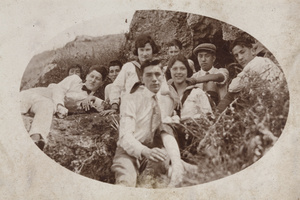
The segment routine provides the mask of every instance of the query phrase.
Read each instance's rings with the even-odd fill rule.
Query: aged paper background
[[[0,199],[173,199],[300,199],[300,192],[299,188],[300,180],[300,139],[299,134],[300,122],[299,109],[300,89],[299,85],[300,71],[300,43],[299,32],[300,20],[299,16],[300,0],[274,0],[230,1],[222,0],[218,1],[200,0],[160,0],[148,1],[144,0],[90,1],[69,0],[61,1],[52,1],[36,0],[30,1],[0,0],[0,75],[1,79],[0,96],[1,115],[0,124],[1,128],[0,153]],[[184,11],[209,16],[231,24],[251,34],[266,46],[275,56],[281,65],[287,78],[290,92],[290,111],[286,127],[279,140],[266,156],[245,170],[223,179],[205,184],[191,187],[176,189],[151,190],[120,187],[107,184],[80,176],[62,167],[49,158],[35,147],[26,133],[19,111],[19,88],[22,75],[30,59],[51,39],[75,24],[106,15],[136,9],[162,9]]]

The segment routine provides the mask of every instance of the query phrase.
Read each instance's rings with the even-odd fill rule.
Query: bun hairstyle
[[[94,65],[90,67],[88,71],[87,75],[91,73],[91,72],[95,70],[95,71],[99,72],[102,76],[102,80],[103,82],[106,78],[108,74],[108,72],[106,68],[100,65]]]
[[[143,35],[138,36],[135,41],[135,49],[133,50],[133,54],[136,56],[138,56],[138,48],[143,48],[148,42],[151,45],[153,54],[157,54],[158,53],[160,49],[159,46],[157,46],[153,39],[152,39],[150,35],[146,34],[141,34]]]
[[[192,76],[193,75],[193,71],[189,65],[187,58],[181,54],[178,54],[178,55],[171,57],[170,61],[168,62],[168,66],[166,72],[165,71],[166,79],[168,80],[172,78],[171,76],[171,72],[170,71],[172,67],[176,61],[179,61],[183,63],[187,70],[187,76],[188,78]]]
[[[234,47],[239,45],[239,46],[243,47],[252,48],[254,43],[254,40],[249,38],[237,37],[239,38],[235,39],[231,44],[230,42],[229,51],[232,52],[232,50]]]

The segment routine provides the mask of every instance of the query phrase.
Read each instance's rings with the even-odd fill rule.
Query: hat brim
[[[197,57],[197,55],[200,51],[204,51],[209,52],[215,54],[216,52],[216,51],[210,48],[204,48],[203,47],[199,48],[197,50],[197,48],[192,52],[196,55]]]

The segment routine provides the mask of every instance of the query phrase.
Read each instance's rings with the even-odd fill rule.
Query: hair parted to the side
[[[181,50],[182,50],[182,45],[181,41],[178,40],[178,39],[175,39],[171,40],[171,41],[167,43],[167,47],[176,46]]]
[[[113,60],[112,62],[111,60],[108,66],[108,70],[111,66],[119,66],[121,70],[123,64],[118,60]]]
[[[153,60],[147,60],[141,65],[141,69],[142,75],[144,72],[144,70],[146,67],[160,65],[161,64],[161,60],[157,59]],[[161,69],[161,66],[160,67]]]
[[[252,48],[253,46],[254,41],[252,39],[242,38],[244,37],[240,37],[236,38],[232,43],[231,41],[229,48],[229,52],[230,50],[231,54],[234,47],[239,45],[239,46],[243,47]]]
[[[133,50],[133,54],[136,56],[138,56],[138,48],[143,48],[148,42],[151,45],[153,54],[157,54],[159,52],[160,48],[155,42],[149,34],[143,34],[141,35],[140,35],[136,38],[135,43],[135,49]]]
[[[193,75],[193,71],[189,65],[187,58],[183,55],[182,54],[178,54],[178,55],[171,57],[170,61],[169,59],[167,70],[166,69],[165,75],[167,80],[171,79],[171,73],[170,71],[172,67],[176,61],[179,61],[183,63],[187,70],[187,76],[188,78],[192,76]]]
[[[94,65],[90,67],[88,71],[87,75],[91,73],[91,72],[95,70],[95,71],[99,72],[102,76],[102,81],[104,81],[108,74],[108,72],[106,68],[100,65]]]

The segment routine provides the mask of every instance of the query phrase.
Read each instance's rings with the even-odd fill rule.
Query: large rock
[[[132,52],[134,48],[134,41],[139,34],[146,33],[150,34],[161,48],[161,50],[157,57],[163,60],[167,60],[166,44],[173,39],[179,39],[183,45],[183,54],[194,61],[196,70],[200,69],[196,56],[192,54],[192,50],[201,43],[206,42],[213,42],[217,47],[217,57],[215,67],[222,67],[234,61],[233,57],[229,52],[229,42],[240,36],[250,37],[247,33],[237,28],[223,22],[210,18],[204,16],[187,13],[161,10],[141,10],[135,12],[131,22],[129,32],[124,34],[108,35],[99,37],[83,36],[78,36],[72,41],[68,43],[62,48],[51,51],[47,51],[33,57],[28,66],[23,76],[21,86],[21,90],[38,86],[46,86],[50,83],[56,83],[63,79],[67,74],[67,68],[73,64],[82,64],[85,72],[92,64],[101,64],[106,67],[111,60],[118,59],[124,63],[135,58]],[[263,45],[256,41],[257,53],[263,56],[266,55],[276,62],[275,58],[272,55]],[[54,68],[49,68],[49,66],[55,66]]]
[[[183,53],[185,56],[194,60],[196,69],[200,69],[195,55],[193,55],[192,50],[201,43],[206,42],[212,42],[218,47],[217,56],[217,60],[216,67],[223,67],[227,64],[233,62],[233,58],[228,51],[228,41],[223,40],[222,29],[222,22],[203,16],[187,13],[177,12],[171,11],[151,10],[149,11],[136,11],[132,20],[130,27],[130,31],[127,35],[128,40],[125,48],[129,53],[129,59],[133,59],[134,57],[130,50],[134,49],[134,41],[137,36],[143,33],[149,33],[162,48],[162,49],[158,56],[160,59],[167,59],[166,54],[167,47],[166,44],[173,39],[179,39],[183,45]]]
[[[123,57],[123,52],[125,41],[125,34],[117,34],[115,35],[109,35],[97,37],[85,36],[78,36],[72,41],[68,43],[63,47],[58,49],[44,52],[33,57],[29,63],[23,75],[20,89],[23,90],[34,87],[41,86],[47,86],[51,83],[57,83],[67,76],[67,70],[71,65],[80,64],[83,68],[84,73],[86,73],[89,67],[95,64],[100,64],[106,67],[111,60],[118,59],[125,62],[126,58]]]

